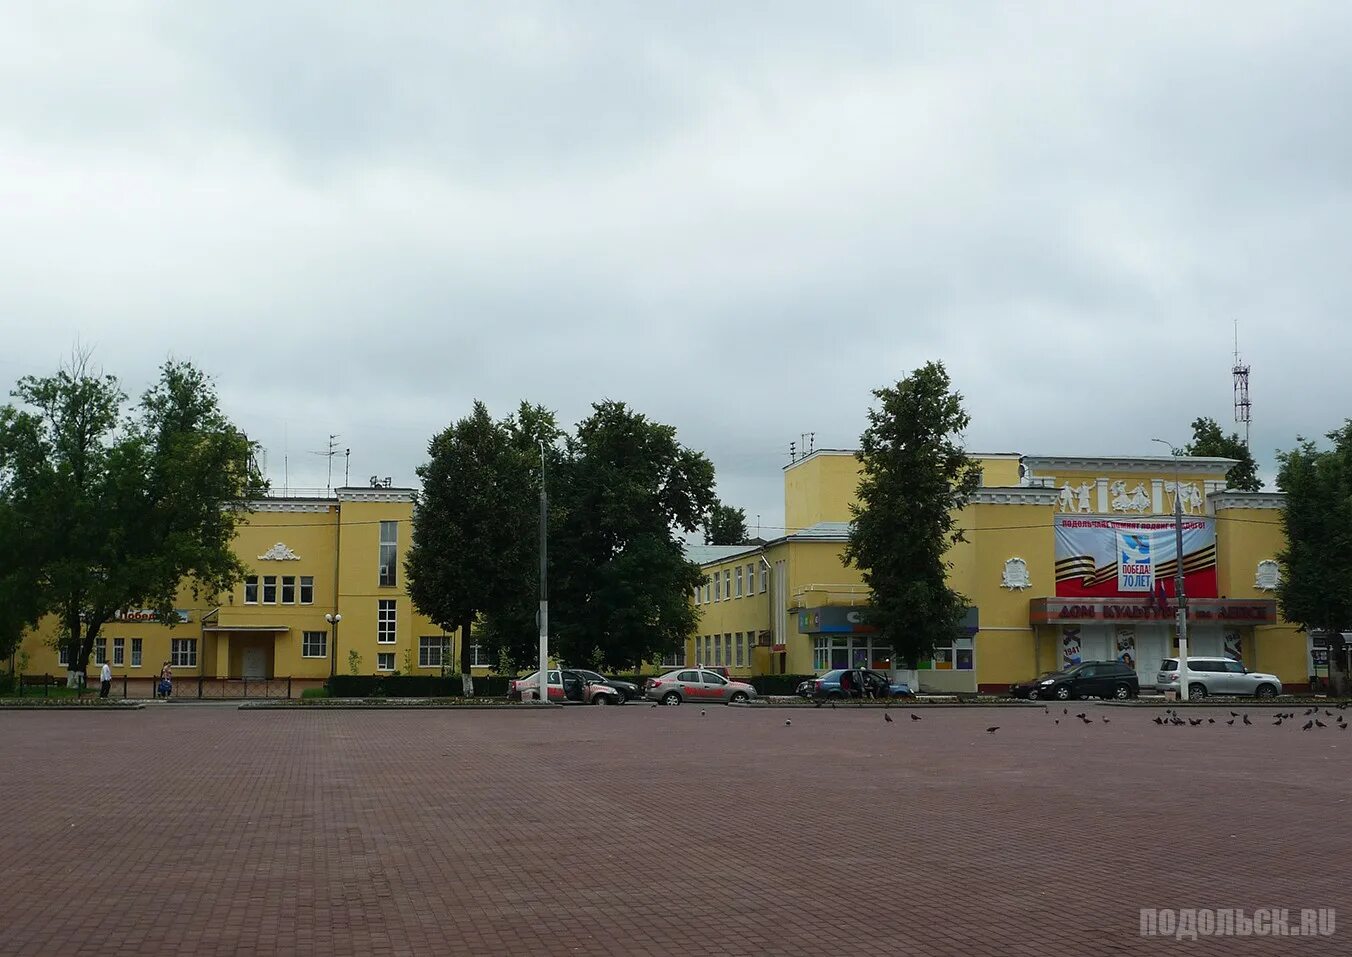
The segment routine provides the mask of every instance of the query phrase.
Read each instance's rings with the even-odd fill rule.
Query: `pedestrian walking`
[[[170,661],[166,660],[163,665],[160,674],[160,678],[157,690],[158,695],[166,699],[170,697],[172,690],[172,673]]]
[[[100,698],[108,698],[111,687],[112,677],[112,673],[109,664],[105,661],[102,666],[100,676],[101,685],[100,690]]]

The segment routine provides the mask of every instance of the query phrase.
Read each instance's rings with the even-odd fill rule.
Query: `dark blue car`
[[[797,689],[798,695],[809,699],[828,700],[863,697],[883,698],[892,697],[912,697],[913,693],[907,683],[893,681],[884,673],[868,669],[835,669],[813,679],[802,682]]]

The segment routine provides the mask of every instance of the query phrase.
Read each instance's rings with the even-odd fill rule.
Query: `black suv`
[[[1085,662],[1062,671],[1045,674],[1038,678],[1012,685],[1010,689],[1011,696],[1033,700],[1051,699],[1058,700],[1092,697],[1123,700],[1139,695],[1139,683],[1137,675],[1132,667],[1120,661]]]

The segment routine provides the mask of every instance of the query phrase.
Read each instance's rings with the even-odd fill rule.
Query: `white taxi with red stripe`
[[[650,680],[645,687],[645,697],[649,700],[672,706],[688,701],[695,702],[728,703],[749,701],[758,697],[755,688],[747,683],[729,680],[713,671],[698,667],[677,669]]]

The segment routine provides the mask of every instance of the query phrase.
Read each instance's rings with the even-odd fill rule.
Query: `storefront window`
[[[973,638],[955,638],[950,644],[936,647],[932,658],[932,667],[937,670],[974,670]]]

